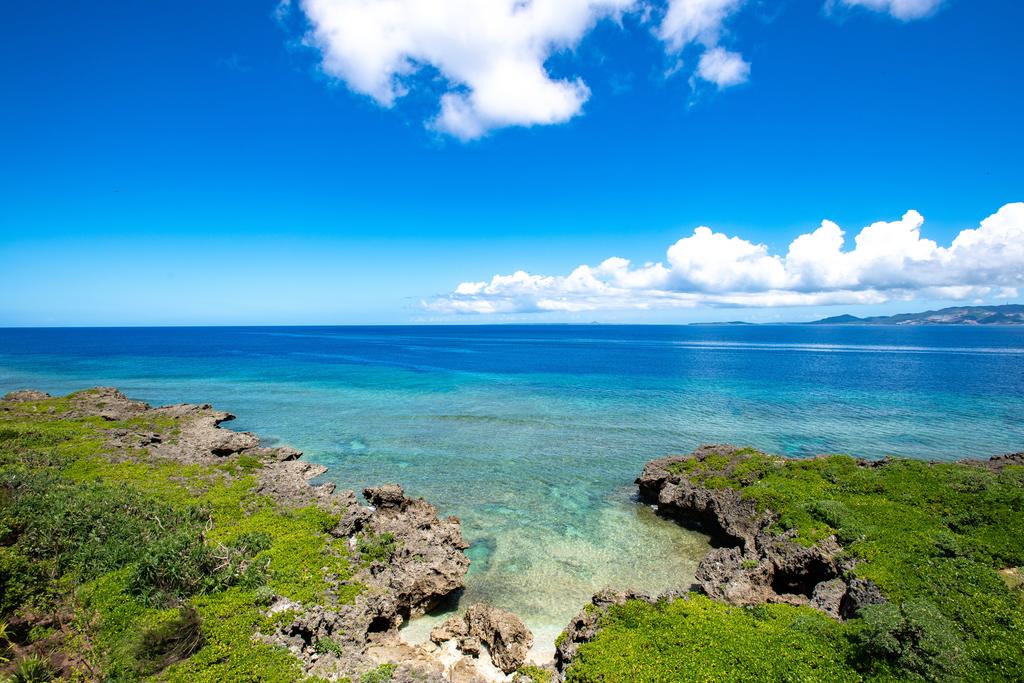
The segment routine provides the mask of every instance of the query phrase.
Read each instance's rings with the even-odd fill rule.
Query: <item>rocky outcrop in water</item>
[[[364,526],[373,534],[392,536],[396,542],[396,549],[389,562],[372,566],[370,571],[374,581],[394,596],[402,606],[405,618],[422,614],[435,606],[440,599],[463,587],[463,579],[471,563],[463,551],[469,547],[462,537],[458,518],[438,519],[436,507],[421,499],[412,499],[405,496],[401,486],[392,484],[364,490],[364,496],[374,509]]]
[[[454,616],[432,631],[430,637],[432,641],[440,645],[454,639],[459,650],[468,655],[477,656],[485,646],[494,665],[506,674],[512,673],[525,663],[528,652],[533,643],[533,634],[515,614],[483,604],[474,604],[468,608],[463,616]]]
[[[777,518],[771,510],[758,511],[754,503],[729,486],[708,486],[689,474],[685,464],[695,460],[700,463],[712,458],[728,460],[720,471],[728,473],[749,457],[749,452],[726,444],[700,447],[690,455],[664,458],[648,462],[636,482],[642,499],[657,506],[658,512],[687,526],[704,530],[722,547],[715,548],[701,561],[696,572],[698,588],[710,597],[733,605],[749,605],[768,602],[811,606],[837,618],[853,615],[863,606],[884,601],[878,588],[869,582],[852,577],[852,564],[841,558],[842,548],[833,536],[810,547],[794,542],[792,532],[776,533],[768,529]]]

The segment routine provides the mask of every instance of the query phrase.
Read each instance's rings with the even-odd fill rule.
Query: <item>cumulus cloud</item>
[[[961,300],[991,297],[1016,298],[1024,283],[1024,203],[1011,203],[982,221],[978,228],[962,230],[948,247],[921,236],[924,219],[916,210],[907,211],[900,220],[868,224],[853,239],[853,249],[846,249],[846,235],[837,223],[825,219],[818,228],[793,240],[785,254],[771,254],[767,246],[700,226],[668,248],[665,261],[635,267],[628,259],[612,257],[595,266],[581,265],[567,275],[536,275],[521,271],[478,282],[463,282],[452,293],[424,303],[425,308],[444,313],[517,313],[555,311],[568,312],[708,306],[737,306],[748,307],[878,303],[920,297]]]
[[[750,65],[740,54],[719,46],[726,20],[742,7],[746,0],[669,0],[667,10],[658,30],[658,34],[669,53],[679,53],[690,44],[698,44],[705,49],[698,62],[695,77],[711,82],[721,89],[746,82],[750,72]]]
[[[930,15],[941,5],[944,0],[838,0],[839,4],[850,7],[863,7],[874,11],[887,13],[899,20],[908,21],[925,17]]]
[[[547,67],[551,56],[574,48],[601,20],[617,20],[630,13],[641,23],[647,23],[676,63],[669,74],[686,65],[694,78],[709,82],[722,89],[748,81],[752,65],[738,52],[728,48],[727,22],[746,5],[746,0],[280,0],[274,15],[281,22],[298,6],[309,23],[304,42],[320,51],[323,72],[388,108],[415,88],[437,94],[437,111],[427,123],[437,130],[464,140],[476,139],[497,128],[564,123],[581,113],[591,91],[580,76],[554,76]],[[907,21],[933,12],[941,0],[825,0],[827,7],[860,5]],[[694,65],[684,53],[688,47],[700,54]]]
[[[707,46],[715,46],[719,41],[725,20],[742,6],[743,0],[669,0],[667,10],[658,30],[659,37],[666,42],[670,50],[679,51],[691,43],[698,42]]]
[[[574,47],[596,22],[634,7],[634,0],[381,0],[302,0],[301,6],[312,26],[308,41],[321,50],[323,71],[388,108],[407,92],[411,78],[425,66],[435,67],[448,84],[440,99],[440,111],[433,123],[438,129],[463,139],[475,139],[494,127],[561,123],[579,114],[591,91],[580,78],[553,78],[544,64],[556,51]]]
[[[697,71],[699,77],[722,88],[740,84],[748,79],[750,71],[750,66],[740,54],[723,49],[718,46],[705,52],[700,58]]]

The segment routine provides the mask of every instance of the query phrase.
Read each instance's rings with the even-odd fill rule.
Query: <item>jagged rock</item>
[[[837,578],[816,584],[810,599],[810,606],[836,618],[840,618],[842,603],[849,586],[841,579]]]
[[[999,471],[1008,466],[1024,466],[1024,452],[1015,452],[991,457],[988,461],[970,460],[957,461],[964,464],[976,465],[986,467],[995,471]]]
[[[469,607],[463,616],[453,616],[431,632],[431,640],[439,644],[449,640],[456,640],[459,648],[464,654],[475,655],[479,653],[481,644],[486,647],[493,663],[506,674],[512,673],[524,663],[533,641],[533,635],[518,617],[510,612],[479,603]]]
[[[886,602],[878,586],[868,580],[855,578],[848,582],[847,592],[841,604],[840,613],[841,617],[845,619],[856,617],[862,608],[875,604],[881,604]]]
[[[384,484],[384,485],[364,489],[363,494],[369,504],[378,509],[395,510],[402,510],[410,501],[404,494],[403,488],[397,484]]]
[[[463,659],[454,664],[448,673],[448,676],[451,683],[481,683],[485,680],[477,671],[471,660]]]
[[[277,460],[282,462],[296,460],[300,458],[303,454],[302,452],[289,446],[282,446],[272,450],[274,451],[274,456]]]
[[[857,595],[851,598],[849,594],[855,584],[848,567],[840,563],[841,547],[833,536],[810,547],[794,542],[791,534],[779,535],[768,530],[777,517],[770,511],[759,512],[753,502],[742,497],[739,491],[728,487],[711,488],[688,476],[686,466],[678,466],[693,460],[702,462],[713,456],[730,458],[726,467],[730,469],[750,456],[732,445],[701,446],[691,456],[669,457],[648,462],[637,482],[643,500],[656,503],[659,512],[689,526],[703,529],[731,545],[711,550],[698,565],[695,578],[700,589],[710,597],[730,604],[743,605],[773,602],[812,606],[839,619],[849,611],[844,605],[882,599],[878,588],[866,581],[857,584]]]
[[[701,527],[713,536],[725,537],[746,547],[750,545],[759,531],[771,521],[771,517],[758,513],[753,502],[742,498],[737,490],[729,488],[712,489],[691,482],[687,477],[672,473],[668,468],[692,458],[703,460],[712,455],[732,455],[738,450],[731,445],[701,446],[690,456],[669,457],[650,461],[645,466],[641,475],[636,481],[643,499],[657,503],[659,514],[671,517],[682,517],[692,525]]]
[[[425,613],[442,599],[463,586],[465,575],[469,567],[469,560],[463,551],[468,547],[461,534],[460,521],[454,517],[439,520],[436,508],[422,499],[412,499],[405,496],[401,485],[392,484],[364,490],[364,495],[376,510],[364,526],[375,534],[391,534],[396,541],[396,550],[390,562],[374,573],[374,580],[384,589],[395,595],[406,617]]]
[[[711,598],[731,604],[755,604],[769,601],[777,596],[771,589],[771,567],[769,563],[757,561],[745,556],[742,550],[737,547],[712,549],[700,562],[694,576],[702,591]],[[744,566],[745,562],[756,562],[755,566]]]
[[[440,625],[432,629],[430,635],[430,640],[435,643],[440,644],[448,640],[456,640],[468,637],[469,633],[469,628],[464,618],[458,615],[453,615]]]

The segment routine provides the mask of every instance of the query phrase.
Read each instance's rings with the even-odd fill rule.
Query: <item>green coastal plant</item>
[[[366,531],[357,538],[357,549],[362,556],[365,563],[371,563],[375,561],[386,562],[390,561],[397,549],[397,542],[393,534],[389,533],[378,534]]]
[[[344,653],[342,646],[334,639],[327,637],[317,639],[314,645],[314,649],[320,654],[330,654],[336,657],[342,657]]]
[[[48,660],[40,655],[36,654],[30,654],[18,661],[9,679],[9,683],[49,683],[55,678],[55,673]]]
[[[392,663],[385,663],[374,669],[363,674],[360,678],[360,683],[386,683],[392,680],[394,673],[398,666]]]
[[[546,669],[533,665],[524,665],[517,670],[517,675],[520,679],[524,679],[532,683],[551,683],[553,676],[552,672]]]
[[[575,683],[613,681],[652,682],[659,681],[857,681],[861,678],[846,662],[847,651],[840,624],[814,610],[783,605],[767,605],[754,609],[730,607],[695,594],[687,599],[657,602],[654,606],[642,601],[631,601],[612,607],[600,621],[600,629],[595,639],[581,646],[572,665],[568,670],[566,680]]]

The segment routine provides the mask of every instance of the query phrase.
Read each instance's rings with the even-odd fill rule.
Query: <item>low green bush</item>
[[[371,671],[364,673],[360,678],[360,683],[385,683],[392,681],[394,673],[397,667],[394,663],[387,663],[382,665]]]
[[[204,640],[201,627],[201,618],[197,610],[191,605],[181,606],[172,618],[159,621],[143,630],[133,652],[136,671],[141,675],[149,675],[162,670],[175,663],[186,659],[202,647]]]
[[[375,534],[370,532],[366,532],[359,536],[357,543],[357,549],[362,556],[365,563],[371,563],[375,561],[386,562],[390,561],[397,549],[397,542],[392,533]]]

